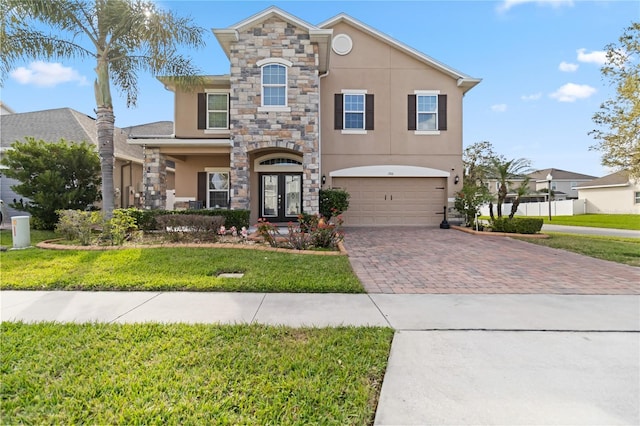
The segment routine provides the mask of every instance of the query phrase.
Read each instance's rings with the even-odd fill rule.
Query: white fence
[[[569,216],[586,214],[586,199],[578,199],[575,200],[551,201],[551,216]],[[516,215],[523,216],[549,216],[549,202],[536,202],[534,203],[521,203],[518,207]],[[503,216],[509,216],[512,204],[509,203],[502,206],[502,212]],[[488,205],[480,207],[480,214],[483,216],[489,216],[489,210]],[[494,202],[494,213],[497,217],[497,208]]]

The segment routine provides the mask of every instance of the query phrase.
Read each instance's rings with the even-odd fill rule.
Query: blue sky
[[[600,153],[587,149],[596,142],[587,133],[594,128],[592,117],[604,100],[613,96],[614,90],[600,74],[606,44],[617,42],[624,29],[640,18],[640,1],[517,0],[497,1],[235,1],[158,1],[161,8],[175,10],[180,16],[191,16],[197,24],[207,29],[227,27],[273,5],[313,24],[318,24],[343,12],[416,49],[470,76],[484,79],[481,83],[466,94],[464,101],[464,146],[483,140],[491,141],[497,153],[509,158],[529,158],[536,170],[551,167],[598,176],[609,173],[600,164]],[[67,60],[49,63],[26,60],[18,64],[4,83],[0,96],[3,102],[17,112],[69,107],[92,116],[95,105],[93,94],[94,65],[91,61]],[[162,120],[173,120],[173,94],[165,90],[160,82],[148,74],[140,74],[138,106],[128,109],[122,96],[114,90],[114,106],[117,126],[122,127]],[[206,47],[190,54],[203,74],[225,74],[229,72],[228,61],[211,32],[206,31]]]

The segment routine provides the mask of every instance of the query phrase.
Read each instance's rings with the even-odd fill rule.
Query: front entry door
[[[302,173],[260,173],[260,217],[266,219],[271,222],[285,222],[294,221],[301,212],[302,196]]]

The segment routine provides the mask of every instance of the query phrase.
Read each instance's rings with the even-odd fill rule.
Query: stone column
[[[166,159],[165,155],[161,154],[159,148],[146,148],[144,162],[145,171],[144,184],[144,194],[145,200],[144,205],[146,210],[166,209],[167,174],[166,165]]]

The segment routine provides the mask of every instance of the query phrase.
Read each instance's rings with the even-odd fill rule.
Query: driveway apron
[[[546,247],[504,237],[482,236],[472,235],[451,229],[447,230],[425,227],[379,227],[375,228],[346,228],[345,233],[345,245],[353,268],[368,293],[410,293],[450,294],[467,293],[492,294],[610,294],[640,294],[640,268],[597,259],[561,250]]]

